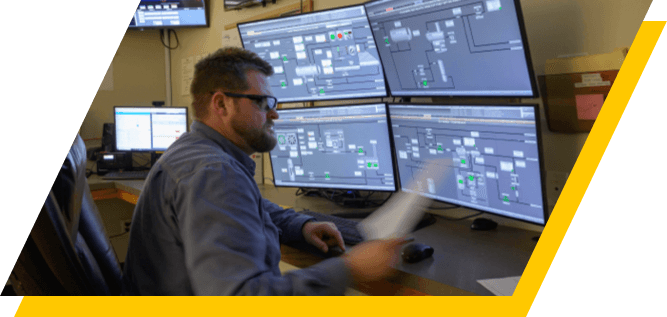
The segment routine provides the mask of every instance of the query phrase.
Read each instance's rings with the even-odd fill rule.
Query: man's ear
[[[228,113],[228,107],[225,103],[225,99],[223,94],[219,93],[215,93],[217,94],[214,94],[211,100],[210,107],[211,111],[215,112],[218,116],[226,116]]]

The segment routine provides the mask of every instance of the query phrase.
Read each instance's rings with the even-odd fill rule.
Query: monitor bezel
[[[296,186],[280,184],[275,184],[275,175],[276,171],[274,167],[273,160],[271,156],[271,151],[267,152],[271,166],[273,181],[275,187],[302,188],[311,188],[324,189],[339,190],[343,191],[348,190],[369,191],[378,192],[392,192],[390,193],[398,192],[400,188],[398,181],[398,172],[394,154],[395,150],[393,139],[393,132],[391,128],[391,121],[389,117],[389,111],[387,103],[383,102],[379,102],[375,103],[353,104],[334,105],[311,107],[302,107],[279,109],[279,111],[291,111],[307,109],[314,109],[335,108],[346,107],[380,105],[384,105],[387,118],[387,124],[389,141],[390,151],[390,159],[392,164],[392,168],[394,181],[394,190],[372,189],[350,188],[335,188],[324,186]]]
[[[520,4],[520,0],[513,0],[517,15],[520,32],[524,46],[525,58],[529,74],[531,87],[533,94],[531,95],[476,95],[472,94],[468,95],[451,95],[447,94],[435,95],[414,95],[394,94],[387,80],[385,78],[385,86],[390,97],[411,98],[445,98],[453,100],[476,98],[487,100],[489,99],[508,98],[539,98],[539,92],[530,51],[530,46],[528,41],[522,9]],[[372,0],[362,3],[365,7],[370,4],[382,1],[384,0]],[[380,57],[380,62],[384,68],[383,60],[378,49],[378,54]],[[376,44],[376,47],[379,47],[377,39],[373,33],[373,38]],[[370,19],[368,16],[368,9],[366,8],[366,14],[370,25]],[[387,75],[386,70],[383,69],[386,77]]]
[[[163,152],[168,149],[153,149],[145,150],[147,149],[133,150],[123,150],[118,148],[117,139],[118,135],[117,130],[118,128],[116,120],[116,109],[128,108],[135,109],[185,109],[186,123],[185,125],[186,127],[185,133],[189,132],[189,111],[188,107],[165,107],[143,106],[114,106],[113,114],[114,122],[114,135],[113,137],[114,141],[114,145],[115,151],[120,152],[142,152],[146,153],[151,152]]]
[[[314,102],[338,101],[349,100],[363,100],[383,98],[389,97],[391,96],[388,84],[387,83],[386,72],[378,51],[378,59],[380,62],[380,69],[383,73],[383,77],[385,90],[384,95],[373,96],[369,97],[348,97],[334,96],[331,98],[326,99],[312,98],[306,98],[298,100],[288,101],[282,102],[278,100],[279,104]],[[356,4],[322,10],[281,17],[250,21],[237,24],[237,29],[242,47],[247,50],[244,43],[241,30],[241,26],[262,22],[293,18],[310,15],[318,14],[330,11],[346,9],[357,7],[364,7],[364,13],[370,29],[370,24],[365,6],[362,2],[361,4]],[[377,51],[377,43],[371,27],[371,35],[376,46]]]
[[[147,30],[173,29],[171,30],[178,29],[203,28],[210,28],[211,21],[210,16],[211,7],[210,6],[210,0],[201,0],[204,4],[204,11],[206,21],[206,25],[184,25],[172,26],[174,25],[166,26],[165,25],[159,26],[132,26],[128,25],[127,30],[136,30],[140,31]],[[137,10],[141,2],[141,0],[137,5],[137,9],[135,9],[134,13],[135,15]]]
[[[545,227],[549,217],[549,210],[547,192],[545,167],[542,142],[541,121],[541,117],[538,104],[419,104],[397,103],[388,103],[387,107],[388,111],[388,116],[391,117],[391,106],[413,106],[436,107],[458,106],[465,107],[532,107],[535,113],[536,139],[538,150],[538,157],[540,172],[540,183],[542,195],[542,210],[544,219],[544,223],[535,222],[527,220],[499,214],[495,212],[486,210],[472,206],[464,205],[459,204],[457,201],[444,199],[439,199],[428,197],[434,201],[446,203],[468,209],[482,212],[505,218]],[[403,191],[403,187],[401,181],[400,172],[398,169],[398,162],[396,158],[396,166],[400,190]],[[394,146],[394,155],[396,155],[396,149]]]

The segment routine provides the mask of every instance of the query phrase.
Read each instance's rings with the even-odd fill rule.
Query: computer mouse
[[[328,251],[326,255],[328,256],[326,257],[338,257],[346,253],[344,252],[340,247],[336,246],[330,246]]]
[[[481,230],[479,231],[490,230],[494,229],[497,227],[497,223],[489,219],[485,218],[476,218],[471,225],[471,229],[474,230]]]
[[[425,259],[433,255],[434,249],[427,245],[420,243],[412,243],[403,248],[402,253],[402,257],[405,262],[411,263],[415,263]]]

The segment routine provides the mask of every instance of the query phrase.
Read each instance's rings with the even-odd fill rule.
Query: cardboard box
[[[538,81],[542,94],[549,130],[556,132],[589,132],[593,125],[609,93],[628,51],[626,47],[610,53],[569,58],[562,58],[547,60],[545,67],[546,76],[539,76]]]

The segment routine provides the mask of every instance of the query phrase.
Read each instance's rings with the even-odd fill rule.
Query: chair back
[[[104,228],[103,223],[90,191],[86,176],[86,148],[83,140],[78,134],[63,164],[11,274],[10,279],[17,295],[119,295],[121,291],[121,268],[113,248]]]

